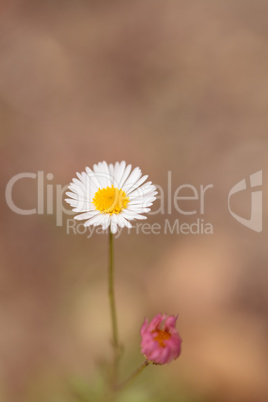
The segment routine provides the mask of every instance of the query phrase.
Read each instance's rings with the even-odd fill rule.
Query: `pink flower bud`
[[[140,333],[142,338],[141,343],[141,350],[142,352],[148,360],[156,364],[165,364],[170,362],[175,359],[177,359],[180,354],[181,350],[181,344],[182,340],[175,326],[176,322],[178,316],[170,315],[170,316],[159,314],[154,317],[150,323],[148,323],[148,319],[145,320],[141,328]]]

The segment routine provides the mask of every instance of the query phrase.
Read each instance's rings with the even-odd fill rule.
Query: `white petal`
[[[138,167],[134,169],[124,183],[121,188],[126,192],[131,191],[132,188],[133,190],[133,187],[140,178],[142,174],[140,168],[138,168]]]
[[[99,164],[95,164],[93,167],[93,169],[97,178],[99,183],[100,183],[100,188],[106,188],[107,186],[111,186],[112,182],[108,167],[106,162],[100,162]]]
[[[84,226],[87,227],[91,225],[95,225],[96,223],[98,224],[102,224],[102,220],[103,220],[102,214],[97,214],[99,215],[94,216],[88,220],[84,223]]]
[[[109,173],[112,179],[112,182],[114,182],[114,165],[113,164],[109,164]]]
[[[122,216],[122,214],[118,215],[119,217],[119,226],[123,228],[124,227],[132,228],[130,227],[132,227],[131,223]]]
[[[125,210],[122,212],[122,216],[126,218],[127,219],[133,220],[134,219],[146,219],[148,218],[144,216],[139,214],[136,212]]]
[[[113,222],[115,221],[112,219],[110,225],[111,231],[114,235],[117,231],[117,224]]]
[[[96,211],[91,211],[83,213],[74,217],[74,219],[79,220],[83,220],[88,219],[100,214],[100,212],[95,210]]]
[[[146,196],[144,195],[155,193],[155,187],[149,184],[150,183],[145,183],[145,184],[139,187],[131,193],[131,197],[138,196]]]
[[[103,217],[102,225],[102,229],[105,230],[109,227],[110,223],[110,216],[108,215],[104,217],[106,218],[104,219]]]
[[[128,177],[130,173],[132,166],[130,163],[129,165],[127,165],[124,171],[120,181],[119,181],[118,186],[119,190],[124,184],[124,183]]]
[[[80,197],[77,193],[69,192],[64,193],[71,198],[75,200],[79,200],[80,198]]]
[[[120,162],[122,163],[116,162],[115,166],[114,177],[114,186],[120,188],[119,186],[125,170],[126,166],[126,162],[124,161]]]
[[[99,180],[98,182],[98,178],[95,173],[96,172],[94,172],[88,167],[86,167],[86,171],[88,178],[88,180],[92,183],[94,183],[95,187],[95,188],[99,189],[101,186]]]
[[[131,194],[134,190],[140,186],[147,180],[148,176],[149,175],[145,175],[139,179],[134,185],[133,183],[133,186],[127,190],[125,190],[127,194],[127,195]]]

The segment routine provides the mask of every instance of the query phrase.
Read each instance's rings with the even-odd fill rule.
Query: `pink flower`
[[[142,338],[141,343],[141,350],[142,352],[148,360],[156,364],[165,364],[170,362],[175,359],[177,359],[180,354],[181,350],[181,344],[182,340],[175,326],[176,322],[178,316],[170,315],[170,316],[159,314],[157,314],[148,325],[148,319],[145,320],[141,328],[140,333]]]

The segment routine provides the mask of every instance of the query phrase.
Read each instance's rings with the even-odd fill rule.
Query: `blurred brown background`
[[[99,386],[94,374],[98,360],[110,355],[110,325],[106,287],[107,251],[107,235],[95,235],[89,239],[84,235],[67,234],[67,215],[62,226],[56,226],[56,201],[51,215],[44,214],[24,216],[11,211],[4,198],[6,185],[13,176],[22,172],[53,174],[53,180],[45,180],[45,198],[47,184],[52,184],[55,199],[56,185],[67,185],[77,172],[102,160],[110,162],[124,160],[138,167],[166,192],[168,170],[172,172],[173,191],[181,184],[189,183],[194,186],[213,184],[213,189],[206,194],[204,219],[214,225],[214,235],[149,235],[124,232],[116,241],[116,280],[121,338],[125,346],[123,372],[128,373],[143,360],[139,350],[139,328],[145,316],[151,317],[158,312],[179,313],[178,327],[183,339],[182,356],[167,367],[149,367],[123,398],[127,401],[208,402],[268,402],[268,304],[267,201],[263,208],[264,231],[257,233],[236,222],[227,211],[227,193],[236,182],[259,170],[263,171],[263,198],[267,198],[268,62],[268,2],[244,0],[211,1],[161,0],[138,1],[78,0],[20,0],[0,3],[0,104],[1,154],[0,331],[0,402],[60,402],[74,400],[69,392],[69,384],[74,377]],[[37,207],[37,185],[35,180],[25,179],[14,185],[13,199],[18,206],[28,209]],[[175,210],[168,216],[166,206],[163,214],[150,215],[148,222],[164,224],[165,219],[194,223],[199,215],[180,216]],[[250,217],[250,195],[248,191],[234,199],[233,209],[240,215]],[[195,204],[184,204],[185,209],[191,210]],[[154,208],[159,209],[159,199]]]

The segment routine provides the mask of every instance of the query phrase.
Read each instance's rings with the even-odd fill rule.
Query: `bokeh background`
[[[69,402],[90,400],[97,402],[102,379],[96,372],[103,360],[110,357],[110,324],[107,294],[107,235],[67,234],[67,220],[72,218],[65,213],[61,227],[57,225],[56,205],[61,209],[61,189],[69,183],[76,172],[103,160],[110,162],[123,160],[140,167],[164,192],[164,206],[161,212],[148,216],[148,223],[164,225],[165,220],[193,223],[199,218],[214,225],[213,235],[151,234],[124,231],[115,242],[117,300],[121,338],[126,350],[122,364],[122,378],[141,363],[139,328],[146,315],[150,318],[159,312],[179,313],[178,328],[183,339],[182,355],[176,362],[164,367],[152,366],[120,397],[122,401],[191,402],[268,402],[268,302],[267,201],[268,59],[268,3],[261,0],[147,0],[128,1],[118,0],[35,0],[3,1],[0,10],[0,129],[1,133],[0,350],[0,402]],[[263,170],[263,232],[257,233],[236,222],[227,210],[227,194],[234,184],[258,170]],[[52,214],[19,215],[10,210],[5,199],[5,189],[10,179],[19,172],[44,172],[45,213],[47,192],[52,191],[54,199]],[[172,172],[172,197],[177,186],[188,183],[195,186],[214,184],[205,197],[205,214],[182,216],[173,207],[170,216],[167,209],[167,171]],[[37,180],[23,179],[14,185],[13,200],[21,209],[37,208]],[[237,214],[250,218],[250,189],[232,198],[232,208]],[[199,209],[198,203],[184,201],[183,209]],[[156,200],[154,210],[159,210],[161,200]]]

